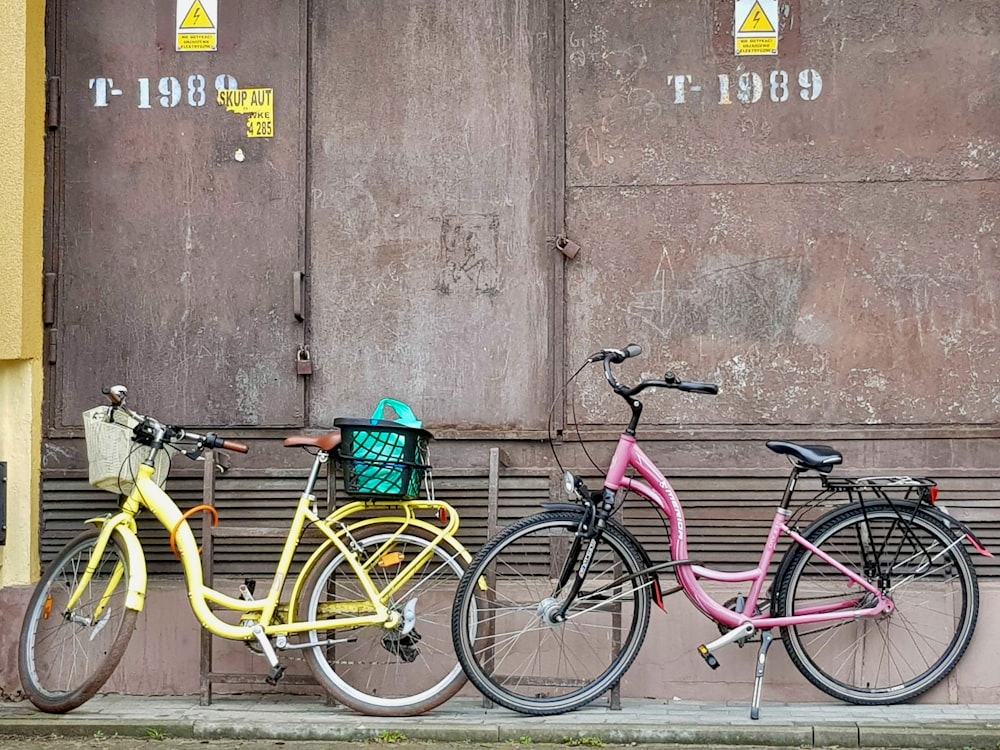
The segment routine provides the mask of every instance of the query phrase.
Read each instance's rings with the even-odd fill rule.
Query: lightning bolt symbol
[[[756,26],[760,15],[760,11],[756,11],[754,12],[753,21],[753,25]]]
[[[201,9],[202,8],[198,7],[194,9],[192,16],[194,21],[198,22],[201,11]]]

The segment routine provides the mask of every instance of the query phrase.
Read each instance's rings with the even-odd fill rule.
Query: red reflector
[[[442,507],[439,511],[439,521],[442,525],[446,525],[449,520],[449,515],[447,511]]]
[[[937,502],[938,494],[938,488],[939,487],[935,486],[930,488],[929,498],[932,505]]]

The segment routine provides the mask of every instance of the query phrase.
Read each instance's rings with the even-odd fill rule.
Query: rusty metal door
[[[648,351],[636,368],[654,373],[670,366],[686,377],[721,381],[724,394],[717,399],[657,397],[648,421],[740,425],[875,425],[937,429],[995,425],[997,402],[996,340],[1000,329],[1000,257],[996,208],[1000,199],[1000,104],[995,83],[1000,11],[993,0],[892,2],[842,0],[821,3],[736,0],[623,4],[614,0],[580,0],[566,8],[567,226],[584,251],[567,271],[568,366],[596,348],[637,340]],[[620,406],[597,378],[588,381],[579,418],[590,423],[621,421]],[[764,40],[771,30],[777,38],[775,55],[737,55],[734,39],[747,32]]]
[[[311,382],[310,420],[325,425],[338,415],[368,413],[383,395],[406,400],[429,425],[469,431],[531,430],[544,426],[551,395],[555,346],[552,329],[558,296],[553,293],[557,256],[548,240],[553,230],[552,72],[557,50],[548,3],[512,3],[505,0],[343,0],[313,4],[311,16],[310,135],[310,340],[317,368]]]
[[[304,385],[295,368],[296,353],[303,342],[301,291],[292,283],[303,267],[305,3],[250,0],[234,3],[211,0],[53,0],[48,7],[55,54],[50,63],[50,116],[55,194],[50,206],[53,231],[49,239],[47,321],[50,326],[49,411],[50,432],[80,424],[80,411],[101,401],[101,387],[122,382],[131,388],[134,406],[183,424],[268,427],[303,423]],[[272,116],[248,114],[218,102],[218,91],[270,89]]]

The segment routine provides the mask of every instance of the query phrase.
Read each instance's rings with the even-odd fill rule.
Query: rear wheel
[[[400,624],[390,630],[380,625],[308,632],[307,641],[318,644],[326,639],[343,641],[306,649],[307,661],[313,674],[335,699],[361,713],[377,716],[408,716],[423,713],[447,701],[467,680],[453,652],[449,626],[451,608],[466,561],[449,546],[436,546],[417,528],[395,536],[396,526],[365,529],[363,538],[356,536],[362,560],[369,560],[368,571],[376,587],[382,589],[425,549],[433,548],[429,557],[413,577],[385,603],[400,615]],[[333,547],[316,566],[304,588],[299,619],[328,619],[328,612],[340,605],[345,613],[356,614],[359,605],[368,600],[354,572],[343,554]]]
[[[576,535],[585,517],[581,510],[549,512],[521,520],[498,534],[479,552],[463,578],[452,615],[452,632],[460,662],[471,680],[489,699],[512,710],[535,715],[559,714],[584,706],[612,688],[623,676],[639,652],[647,629],[651,608],[650,576],[636,574],[645,568],[642,555],[624,531],[609,523],[590,558],[590,568],[579,594],[572,600],[563,620],[560,614],[578,565],[586,556],[586,541]],[[575,561],[567,584],[558,585],[569,559]]]
[[[812,526],[804,535],[810,542],[879,588],[893,603],[893,611],[880,616],[783,628],[783,642],[795,666],[818,688],[839,699],[856,704],[880,705],[904,702],[932,688],[954,668],[971,642],[978,614],[979,596],[975,570],[961,540],[935,516],[913,507],[896,509],[883,502],[849,506]],[[874,605],[874,599],[804,547],[794,547],[777,590],[777,615],[790,616],[811,609],[836,607],[863,610]]]
[[[48,568],[37,585],[30,600],[21,630],[19,646],[19,667],[21,684],[32,703],[42,711],[60,713],[74,709],[93,697],[114,671],[124,653],[135,626],[138,612],[125,607],[129,569],[127,556],[117,536],[113,535],[97,564],[93,575],[73,609],[67,609],[67,603],[79,585],[100,533],[97,529],[82,534],[70,542]]]

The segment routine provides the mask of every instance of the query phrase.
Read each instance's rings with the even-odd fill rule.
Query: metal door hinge
[[[44,325],[49,326],[54,325],[55,319],[56,273],[48,272],[44,274],[43,295],[43,321]]]
[[[60,124],[60,96],[61,82],[59,77],[49,77],[46,82],[46,126],[50,131],[58,128]]]
[[[297,269],[293,274],[293,314],[296,320],[300,322],[304,321],[304,287],[305,273]]]
[[[6,545],[7,526],[6,522],[7,518],[7,462],[0,462],[0,545]]]

